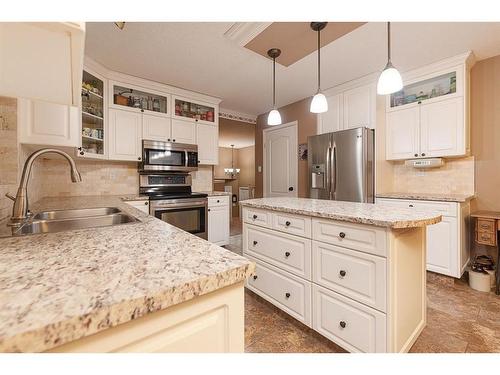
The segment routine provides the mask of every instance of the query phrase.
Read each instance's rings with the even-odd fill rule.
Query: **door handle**
[[[290,192],[294,190],[294,188],[293,187],[289,187],[288,189]]]

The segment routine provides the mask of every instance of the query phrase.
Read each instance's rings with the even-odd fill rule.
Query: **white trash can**
[[[484,273],[471,270],[469,272],[469,285],[472,289],[483,292],[490,292],[491,288],[491,277],[489,273]]]

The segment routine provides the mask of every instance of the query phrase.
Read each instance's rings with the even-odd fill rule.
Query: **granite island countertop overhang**
[[[441,215],[433,212],[404,208],[396,208],[391,205],[381,203],[379,204],[324,200],[317,199],[303,198],[276,197],[274,198],[263,198],[240,201],[241,206],[284,212],[288,213],[335,220],[385,227],[396,229],[420,227],[435,224],[441,221]]]
[[[122,201],[119,197],[84,197],[44,199],[32,207],[34,213],[40,210],[91,207],[117,207],[139,219],[139,223],[38,235],[0,238],[0,352],[34,352],[43,351],[189,300],[244,280],[254,272],[254,264],[247,259],[145,214]]]

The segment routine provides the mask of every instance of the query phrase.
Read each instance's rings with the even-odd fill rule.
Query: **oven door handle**
[[[156,210],[163,209],[173,209],[186,207],[191,208],[206,207],[208,203],[201,201],[194,201],[196,202],[182,203],[174,203],[162,205],[153,205],[152,209]]]

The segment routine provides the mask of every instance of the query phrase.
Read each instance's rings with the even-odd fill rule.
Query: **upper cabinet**
[[[85,25],[81,23],[64,22],[60,23],[54,22],[26,23],[10,22],[0,23],[0,54],[1,58],[0,69],[0,95],[12,97],[32,99],[72,106],[79,106],[84,51]]]
[[[376,95],[375,86],[373,83],[357,86],[351,83],[348,89],[344,85],[331,89],[331,94],[326,93],[328,104],[328,111],[318,115],[318,134],[320,134],[360,127],[364,127],[375,128],[376,120]]]
[[[152,89],[148,89],[130,84],[113,81],[110,81],[110,95],[109,99],[111,108],[136,112],[153,114],[157,116],[170,117],[169,105],[170,103],[170,95],[166,93],[160,92]]]
[[[469,53],[410,72],[404,75],[404,86],[402,90],[387,97],[386,116],[386,160],[394,160],[434,157],[454,157],[466,155],[469,151],[469,74],[472,63],[472,55]]]
[[[172,117],[177,119],[202,123],[214,125],[218,123],[218,106],[211,104],[193,100],[173,95],[172,100],[173,104]]]

